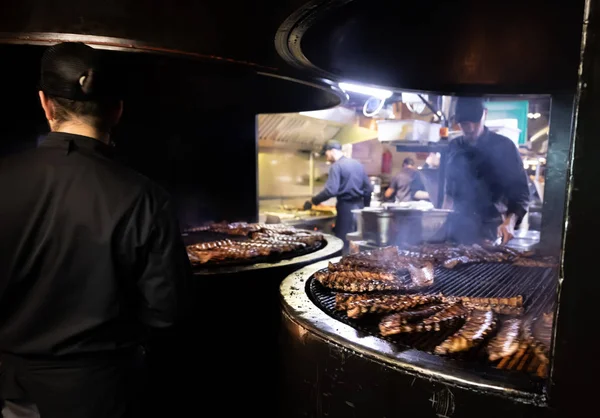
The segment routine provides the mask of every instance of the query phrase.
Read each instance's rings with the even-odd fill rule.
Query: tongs
[[[491,244],[494,246],[500,246],[502,243],[502,237],[500,236]]]

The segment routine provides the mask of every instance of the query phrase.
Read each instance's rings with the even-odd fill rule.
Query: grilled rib
[[[533,338],[542,346],[542,350],[544,353],[548,353],[551,343],[552,330],[553,320],[553,313],[544,313],[533,325],[532,332]]]
[[[521,295],[508,298],[477,298],[461,296],[455,297],[448,297],[444,300],[448,302],[451,301],[459,300],[466,306],[472,309],[483,310],[491,310],[497,314],[513,316],[521,316],[524,312],[523,303],[523,299]]]
[[[221,247],[225,247],[233,245],[233,241],[227,239],[225,240],[213,241],[211,242],[199,243],[189,246],[190,249],[197,251],[204,251],[212,249]]]
[[[549,268],[553,268],[558,266],[558,262],[555,258],[551,257],[541,258],[542,259],[526,258],[520,257],[514,260],[512,264],[516,266],[525,267],[534,267]]]
[[[434,268],[432,263],[427,262],[420,266],[412,264],[408,264],[408,269],[410,273],[411,279],[413,286],[417,288],[429,286],[433,285],[434,281]]]
[[[456,333],[449,337],[442,343],[436,347],[434,351],[436,354],[443,355],[451,353],[455,353],[469,350],[480,343],[494,328],[496,323],[496,316],[491,310],[485,311],[474,310],[470,314],[462,327]]]
[[[468,257],[464,256],[458,256],[460,257],[456,257],[450,258],[444,261],[442,265],[446,268],[448,269],[452,269],[461,264],[464,264],[472,262]]]
[[[467,303],[475,305],[484,306],[501,306],[503,305],[513,307],[523,307],[523,298],[520,294],[516,296],[506,298],[506,297],[497,298],[499,297],[484,298],[476,297],[468,297],[464,296],[458,297],[463,303]]]
[[[487,351],[489,356],[489,360],[493,362],[502,358],[511,356],[516,352],[520,344],[519,337],[522,320],[518,319],[509,319],[511,320],[504,321],[498,333],[490,342],[487,347]]]
[[[522,330],[524,340],[530,344],[536,357],[542,365],[546,365],[550,362],[548,356],[551,338],[551,331],[553,315],[551,314],[543,314],[541,319],[538,318],[535,322],[530,318],[523,323]],[[538,338],[545,340],[545,343],[539,340]],[[537,324],[540,322],[546,322],[541,325]]]
[[[416,320],[426,318],[431,316],[447,308],[449,306],[446,304],[434,304],[430,305],[425,305],[416,310],[408,310],[396,313],[388,317],[388,324],[391,324],[393,320],[398,326],[407,324]]]
[[[434,331],[439,331],[443,325],[449,322],[464,318],[469,314],[469,309],[460,303],[448,304],[443,310],[442,310],[418,323],[412,324],[403,324],[400,316],[391,315],[383,318],[379,325],[380,335],[387,336],[403,333],[408,333]]]
[[[422,305],[437,303],[441,302],[441,296],[433,295],[364,295],[361,297],[351,299],[345,302],[348,317],[353,318],[358,318],[367,314],[376,314],[396,312],[407,310]]]
[[[340,291],[356,293],[359,292],[365,292],[391,290],[405,290],[410,286],[403,280],[390,273],[381,273],[358,271],[343,271],[334,273],[322,272],[315,273],[315,279],[320,282],[323,286]]]

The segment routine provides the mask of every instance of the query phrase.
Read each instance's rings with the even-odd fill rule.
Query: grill
[[[441,293],[447,296],[492,297],[507,297],[522,295],[524,299],[524,318],[534,318],[552,310],[555,302],[557,270],[550,268],[529,268],[503,264],[481,263],[460,266],[450,270],[440,267],[436,268],[435,285],[421,293],[435,294]],[[487,358],[483,343],[475,350],[450,357],[437,357],[439,362],[446,362],[448,366],[467,368],[474,372],[487,375],[499,373],[498,379],[511,379],[511,385],[525,390],[538,392],[542,390],[543,380],[540,376],[522,373],[527,372],[535,373],[540,365],[531,348],[525,344],[511,357],[490,364]],[[378,328],[379,317],[351,319],[342,311],[335,311],[335,292],[323,286],[312,277],[307,282],[307,294],[314,304],[330,316],[354,328],[364,334],[384,339],[397,345],[399,350],[413,348],[429,353],[450,335],[457,331],[461,324],[457,323],[439,332],[433,332],[385,337],[380,336]],[[500,320],[505,318],[500,314]]]

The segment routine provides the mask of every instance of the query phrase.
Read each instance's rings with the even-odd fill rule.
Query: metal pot
[[[405,209],[397,208],[365,208],[361,212],[362,239],[380,246],[415,244],[427,242],[443,242],[447,239],[446,224],[447,217],[453,211],[440,209],[419,210],[415,209]]]

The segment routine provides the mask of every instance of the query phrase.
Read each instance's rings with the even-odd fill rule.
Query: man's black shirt
[[[181,297],[190,269],[178,226],[166,193],[146,178],[113,160],[111,147],[91,138],[63,133],[51,133],[39,148],[0,161],[0,188],[3,197],[0,201],[0,351],[20,355],[55,356],[96,352],[129,347],[143,341],[147,328],[168,328],[176,322],[182,307]]]
[[[515,214],[520,219],[527,213],[530,196],[528,184],[522,161],[515,145],[511,140],[501,135],[491,132],[486,128],[485,133],[472,145],[463,136],[450,141],[448,152],[448,161],[446,179],[446,193],[454,201],[454,211],[466,216],[474,215],[484,222],[500,219],[502,213]]]

